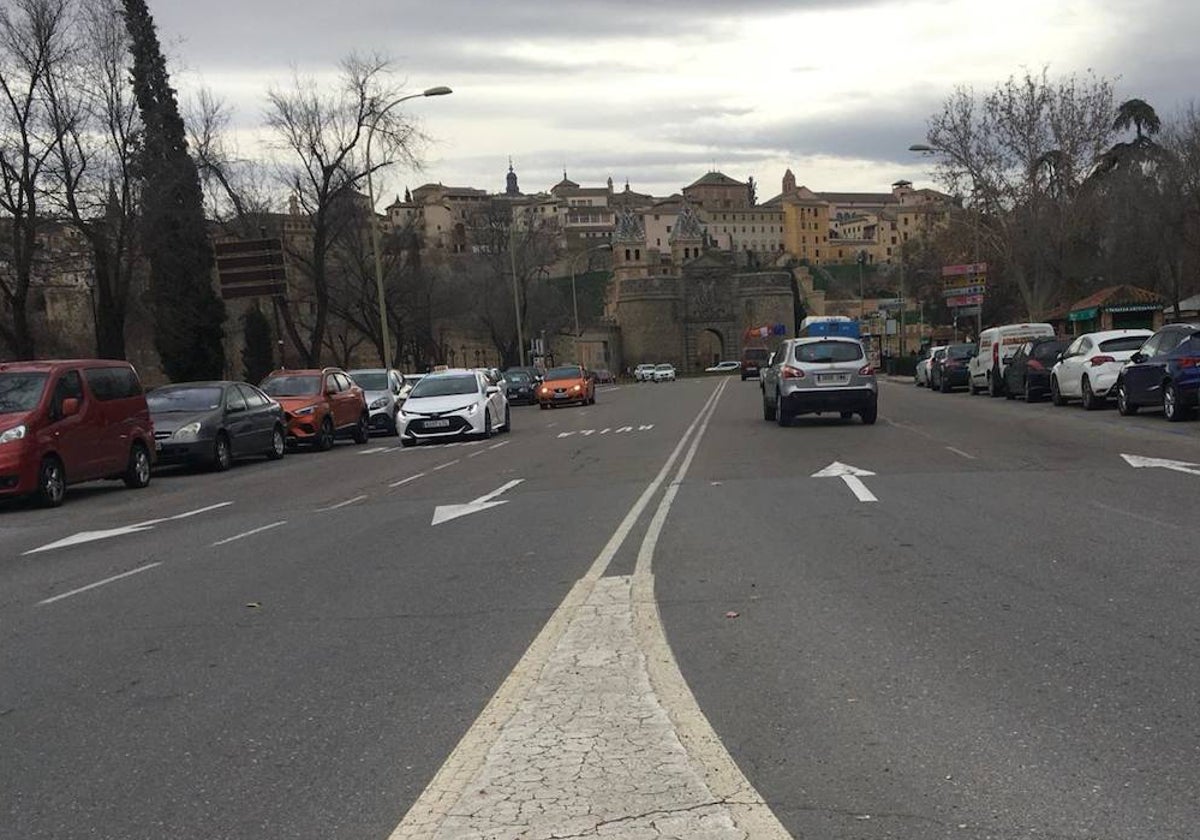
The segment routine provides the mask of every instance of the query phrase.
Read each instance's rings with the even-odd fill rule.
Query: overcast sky
[[[432,139],[422,171],[389,172],[383,196],[429,181],[501,191],[510,155],[525,193],[546,190],[567,173],[583,185],[601,185],[607,177],[640,191],[669,195],[714,167],[736,178],[756,177],[760,200],[777,194],[785,168],[815,190],[885,190],[898,177],[929,184],[928,164],[905,149],[924,138],[925,121],[956,84],[988,88],[1012,74],[1048,65],[1055,76],[1091,69],[1117,80],[1117,98],[1145,98],[1165,116],[1200,96],[1200,2],[1185,0],[623,0],[148,0],[184,96],[204,83],[233,107],[241,151],[260,150],[265,91],[299,73],[326,78],[347,53],[382,51],[393,57],[407,91],[448,84],[455,94],[408,104]]]

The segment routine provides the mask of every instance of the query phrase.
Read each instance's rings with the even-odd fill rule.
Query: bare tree
[[[69,35],[72,8],[69,0],[13,0],[0,7],[0,209],[6,216],[0,260],[0,338],[9,353],[18,358],[33,358],[36,353],[35,338],[30,319],[29,298],[39,256],[39,238],[46,215],[41,203],[46,187],[47,166],[58,147],[61,135],[55,131],[49,116],[44,87],[48,75],[70,55]]]
[[[972,196],[969,206],[978,216],[985,257],[998,259],[1017,288],[1029,317],[1041,317],[1057,300],[1066,286],[1086,270],[1073,262],[1085,218],[1085,206],[1076,201],[1079,183],[1106,151],[1113,135],[1114,109],[1112,83],[1090,75],[1051,81],[1045,72],[1010,78],[981,97],[968,88],[959,88],[928,123],[928,143],[938,156],[940,178],[952,193]]]
[[[82,234],[90,249],[93,284],[96,352],[102,358],[126,358],[125,332],[141,260],[136,235],[140,201],[140,181],[136,161],[140,141],[141,121],[128,79],[129,39],[116,0],[84,0],[80,7],[75,46],[70,60],[61,63],[47,77],[44,84],[52,122],[63,141],[57,146],[54,171],[56,209]]]
[[[390,62],[379,56],[351,56],[343,61],[337,88],[326,93],[313,81],[296,77],[289,89],[271,89],[266,123],[275,135],[277,148],[288,157],[279,174],[308,224],[308,235],[298,240],[291,257],[302,268],[304,285],[282,309],[285,327],[306,365],[319,365],[331,313],[330,270],[331,253],[341,225],[354,216],[337,212],[337,202],[349,198],[356,198],[368,175],[400,161],[416,166],[416,150],[421,138],[413,123],[393,108],[400,89],[392,82]],[[365,148],[369,138],[374,142],[369,168]]]

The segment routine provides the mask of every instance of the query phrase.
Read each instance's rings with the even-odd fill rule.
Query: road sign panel
[[[979,306],[983,304],[984,295],[964,295],[960,296],[947,298],[946,305],[950,307],[960,307]]]
[[[277,238],[224,241],[213,243],[221,295],[226,299],[260,296],[287,295],[286,267],[281,239]]]

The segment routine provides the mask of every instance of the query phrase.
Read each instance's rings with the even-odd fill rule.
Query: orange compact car
[[[586,405],[595,403],[595,378],[585,369],[577,364],[547,369],[542,383],[538,386],[537,397],[540,408],[545,409],[561,404],[574,403]]]
[[[369,433],[369,415],[364,393],[345,371],[338,368],[295,370],[282,369],[271,373],[262,381],[260,388],[281,405],[285,412],[288,442],[292,444],[308,444],[321,451],[331,449],[337,436],[349,437],[359,444],[367,442]]]

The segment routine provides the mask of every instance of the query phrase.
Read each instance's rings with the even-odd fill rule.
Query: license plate
[[[816,380],[818,384],[844,384],[849,382],[849,376],[846,374],[818,374]]]
[[[450,420],[446,419],[436,419],[432,420],[426,420],[424,424],[424,428],[448,428],[450,425]]]
[[[554,393],[554,399],[566,399],[569,395],[565,393]]]

